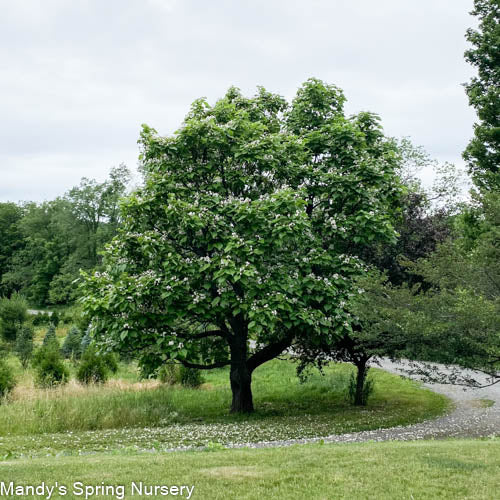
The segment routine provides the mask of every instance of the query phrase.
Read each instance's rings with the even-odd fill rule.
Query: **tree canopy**
[[[474,7],[471,13],[479,19],[479,25],[477,29],[469,29],[465,37],[473,46],[465,52],[465,59],[477,69],[477,75],[465,86],[470,105],[474,107],[477,113],[479,121],[474,125],[474,136],[464,153],[464,158],[467,162],[475,183],[482,188],[498,190],[500,186],[499,168],[500,164],[500,16],[500,6],[498,0],[474,0]]]
[[[151,371],[173,358],[185,366],[203,369],[231,365],[232,411],[252,411],[251,376],[254,369],[303,339],[338,336],[350,324],[342,305],[353,292],[353,278],[364,269],[358,254],[362,246],[377,240],[395,240],[390,216],[398,207],[400,191],[395,171],[398,164],[393,142],[384,138],[377,116],[366,112],[347,118],[343,112],[344,96],[339,88],[311,78],[300,87],[292,104],[260,87],[255,97],[246,98],[234,87],[212,107],[203,99],[195,101],[181,128],[171,137],[160,137],[154,129],[144,125],[140,140],[144,186],[131,195],[123,205],[123,226],[104,254],[104,271],[85,276],[83,305],[92,319],[94,336],[107,348],[138,353],[144,369]]]

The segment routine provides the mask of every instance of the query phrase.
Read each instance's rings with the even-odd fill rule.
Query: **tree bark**
[[[245,363],[231,366],[230,378],[232,395],[231,413],[250,413],[254,411],[253,403],[253,399],[251,387],[251,373],[248,369]]]
[[[247,342],[248,336],[247,331],[247,327],[240,317],[236,317],[232,326],[235,333],[234,337],[230,341],[230,351],[231,355],[230,370],[230,382],[232,393],[231,413],[250,413],[254,411],[251,387],[251,377],[253,370],[249,366],[247,361],[248,347]]]

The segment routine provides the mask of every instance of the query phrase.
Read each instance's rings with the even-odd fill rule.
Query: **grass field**
[[[317,445],[294,446],[289,448],[228,450],[208,452],[188,452],[133,454],[100,454],[84,457],[67,457],[21,460],[0,462],[0,481],[13,481],[18,485],[35,485],[45,481],[48,485],[63,484],[69,489],[65,497],[56,494],[51,498],[86,498],[72,494],[73,482],[81,482],[85,487],[124,485],[125,498],[131,498],[131,482],[142,482],[146,485],[193,486],[191,499],[335,499],[364,500],[393,499],[428,500],[432,499],[453,500],[463,499],[492,500],[498,496],[500,461],[500,439],[486,441],[473,440]],[[158,494],[147,498],[169,498]],[[103,494],[88,498],[104,498]],[[183,498],[187,498],[188,491],[184,490]]]
[[[375,391],[367,407],[354,407],[346,401],[345,394],[352,367],[339,364],[328,367],[324,376],[314,372],[306,383],[301,384],[295,374],[295,365],[288,360],[275,360],[260,367],[254,374],[255,415],[229,415],[230,394],[227,369],[215,370],[206,374],[206,381],[199,390],[162,385],[155,381],[139,381],[135,366],[122,364],[116,377],[103,386],[84,387],[73,381],[61,388],[45,390],[34,388],[30,371],[24,372],[12,357],[9,361],[15,365],[20,382],[9,400],[0,406],[0,456],[42,456],[59,454],[84,454],[91,451],[127,450],[163,450],[178,447],[200,447],[212,443],[224,444],[312,437],[408,424],[438,416],[449,409],[448,400],[406,379],[374,369]]]

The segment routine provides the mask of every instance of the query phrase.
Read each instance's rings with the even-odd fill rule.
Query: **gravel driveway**
[[[464,388],[460,386],[437,384],[424,384],[424,386],[448,397],[454,402],[456,407],[452,412],[445,416],[404,427],[397,427],[329,436],[320,438],[239,444],[232,445],[233,448],[250,447],[255,448],[283,446],[319,442],[362,442],[366,441],[409,440],[453,438],[467,438],[500,436],[500,383],[492,386],[480,389]],[[401,374],[400,368],[405,364],[396,364],[383,359],[380,363],[381,368],[393,373]],[[476,375],[477,381],[487,383],[486,376]],[[484,407],[485,402],[491,404],[492,401],[494,406]]]

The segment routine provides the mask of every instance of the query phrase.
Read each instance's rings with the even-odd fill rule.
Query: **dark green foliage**
[[[199,369],[192,368],[181,365],[179,369],[179,380],[182,385],[188,387],[196,388],[203,384],[204,380]]]
[[[59,313],[58,315],[57,311],[53,311],[51,315],[50,316],[50,321],[56,328],[59,324],[60,320]]]
[[[478,29],[468,29],[466,36],[467,40],[472,44],[472,48],[465,52],[465,59],[477,69],[477,76],[473,77],[466,86],[466,92],[468,96],[470,105],[474,107],[478,116],[478,122],[474,127],[474,136],[467,147],[463,156],[467,162],[474,181],[479,187],[489,190],[498,190],[500,186],[500,42],[500,5],[498,0],[474,0],[474,7],[471,14],[477,17],[479,21]]]
[[[50,344],[57,344],[57,345],[59,349],[59,344],[58,340],[56,336],[56,329],[54,325],[55,324],[50,323],[48,327],[47,331],[43,339],[43,346],[47,346]]]
[[[0,332],[3,339],[9,342],[13,342],[16,340],[16,336],[22,324],[27,318],[27,303],[23,296],[17,293],[13,293],[10,299],[5,297],[0,299]]]
[[[32,322],[34,326],[47,325],[51,322],[51,319],[49,314],[44,312],[40,312],[42,313],[35,314]]]
[[[78,359],[81,355],[81,344],[83,336],[80,330],[76,326],[72,326],[69,330],[67,335],[63,343],[61,350],[62,353],[65,358],[69,358]]]
[[[20,360],[22,365],[24,369],[26,369],[33,354],[34,345],[33,344],[33,338],[34,334],[33,329],[30,325],[25,324],[21,328],[17,336],[16,340],[15,351]]]
[[[80,383],[87,384],[94,384],[103,383],[108,379],[109,373],[109,369],[105,359],[105,356],[99,355],[94,345],[90,344],[83,354],[77,372],[76,376]]]
[[[0,404],[3,397],[4,397],[14,388],[15,384],[15,378],[13,372],[11,368],[4,360],[5,359],[0,358]]]
[[[39,387],[48,388],[67,383],[69,379],[69,371],[65,365],[60,353],[57,339],[53,338],[45,345],[44,345],[35,352],[32,363],[35,369],[35,382]]]
[[[23,245],[23,236],[19,224],[22,217],[22,208],[14,203],[9,202],[5,203],[0,203],[0,291],[0,296],[4,295],[8,296],[16,290],[12,287],[6,286],[2,284],[2,277],[8,270],[13,254],[21,249]]]

